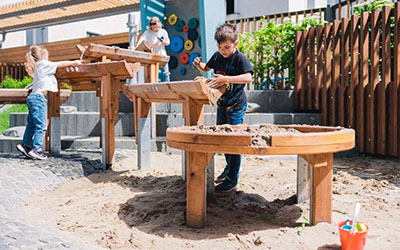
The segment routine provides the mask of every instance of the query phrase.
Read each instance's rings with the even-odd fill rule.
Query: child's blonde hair
[[[44,59],[47,60],[48,60],[48,53],[47,49],[42,46],[36,45],[31,45],[30,48],[29,52],[26,53],[25,58],[25,69],[29,76],[32,77],[33,77],[35,68],[36,66],[36,62]]]
[[[149,23],[150,29],[151,27],[150,23],[155,22],[156,22],[157,27],[160,29],[162,28],[162,25],[159,18],[156,16],[152,17],[149,21]]]

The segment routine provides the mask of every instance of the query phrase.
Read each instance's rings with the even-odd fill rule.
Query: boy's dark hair
[[[238,38],[237,32],[236,25],[232,24],[224,24],[220,26],[219,26],[216,31],[214,37],[218,44],[229,40],[230,41],[233,43],[237,41],[237,36]]]

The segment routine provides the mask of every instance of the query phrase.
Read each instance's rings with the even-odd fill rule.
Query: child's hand
[[[193,66],[195,67],[199,66],[202,59],[201,57],[196,57],[193,61]]]
[[[75,65],[82,65],[83,64],[81,60],[76,60],[75,63]]]
[[[214,74],[214,79],[211,80],[208,84],[209,87],[214,88],[219,88],[227,84],[228,83],[227,78],[228,77],[220,74]]]

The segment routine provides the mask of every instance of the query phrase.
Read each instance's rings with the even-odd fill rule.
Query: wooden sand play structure
[[[134,103],[135,127],[136,142],[138,145],[138,165],[141,167],[148,167],[150,164],[150,143],[149,124],[150,108],[152,104],[156,102],[163,103],[181,103],[183,108],[183,117],[187,126],[196,125],[203,122],[204,116],[203,109],[205,104],[215,103],[223,93],[225,88],[212,90],[207,87],[204,79],[198,79],[200,80],[168,82],[160,83],[151,83],[127,85],[123,85],[123,91],[128,98]]]
[[[254,139],[259,132],[251,132],[251,127],[247,125],[235,125],[231,131],[217,132],[210,130],[206,131],[191,127],[168,128],[167,133],[167,145],[174,148],[186,150],[188,156],[186,178],[187,191],[186,226],[201,228],[206,224],[206,167],[213,156],[217,153],[263,155],[283,155],[294,154],[298,155],[298,164],[297,193],[298,203],[310,197],[310,218],[313,225],[320,222],[331,222],[332,205],[332,181],[333,153],[353,148],[355,144],[355,130],[336,127],[293,125],[278,126],[278,128],[291,130],[297,132],[271,133],[265,137],[267,143],[263,146],[254,145]],[[267,125],[259,125],[261,129]]]

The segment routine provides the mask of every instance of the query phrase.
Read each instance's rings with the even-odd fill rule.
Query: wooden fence
[[[4,63],[0,62],[0,83],[4,80],[7,75],[13,78],[18,80],[22,80],[27,74],[24,67],[24,63]]]
[[[343,18],[316,28],[301,31],[296,33],[296,73],[295,106],[297,111],[308,111],[312,110],[321,112],[322,122],[325,125],[350,127],[356,130],[357,147],[360,152],[374,154],[393,156],[399,157],[399,125],[400,111],[399,104],[400,64],[400,3],[396,3],[394,8],[384,7],[382,11],[374,10],[370,13],[362,13],[361,17],[354,15],[350,18]]]

